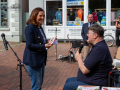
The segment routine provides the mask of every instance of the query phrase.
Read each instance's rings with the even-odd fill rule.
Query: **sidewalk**
[[[72,63],[65,61],[61,62],[60,60],[56,60],[56,50],[54,45],[53,47],[48,50],[48,53],[47,64],[45,68],[45,75],[43,84],[42,89],[43,90],[62,90],[62,89],[67,78],[71,77],[75,77],[77,74],[78,67],[77,62],[70,62]],[[19,87],[20,82],[19,73],[19,66],[17,71],[16,69],[19,62],[18,63],[17,59],[13,53],[10,49],[8,51],[4,50],[4,47],[3,42],[0,42],[0,90],[17,90],[21,89]],[[13,43],[11,42],[10,44],[13,48],[16,53],[17,53],[18,57],[22,60],[23,58],[23,54],[25,46],[25,43]],[[23,67],[22,70],[23,73],[22,76],[23,81],[22,82],[22,86],[23,86],[22,90],[30,90],[31,86],[30,82],[30,78],[25,71]],[[57,46],[58,50],[57,51],[57,55],[67,55],[69,48],[69,44],[67,43],[59,43]],[[111,53],[112,58],[114,58],[115,54],[117,50],[117,48],[115,47],[111,47],[109,48]]]

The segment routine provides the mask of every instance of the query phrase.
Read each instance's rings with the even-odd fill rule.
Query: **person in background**
[[[115,25],[116,25],[116,46],[119,47],[120,45],[120,38],[119,40],[120,34],[120,17],[119,15],[118,20]]]
[[[84,24],[83,24],[81,33],[83,40],[84,50],[84,54],[83,59],[85,59],[90,50],[90,48],[93,46],[89,44],[88,43],[88,36],[87,35],[88,31],[88,27],[89,27],[94,24],[96,24],[93,20],[93,16],[94,15],[90,14],[88,16],[88,22]]]
[[[47,40],[43,29],[41,25],[43,24],[45,16],[44,10],[42,8],[38,7],[34,9],[31,14],[30,17],[26,23],[27,25],[25,29],[26,44],[23,57],[23,62],[26,66],[30,74],[31,82],[31,90],[41,90],[41,88],[43,81],[44,75],[44,71],[46,63],[47,55],[47,48],[50,48],[52,45],[49,43],[47,43]]]
[[[93,44],[92,48],[88,54],[85,60],[83,62],[82,55],[82,54],[77,51],[76,55],[75,53],[75,58],[77,62],[78,60],[78,67],[79,65],[77,77],[68,78],[66,81],[65,85],[64,86],[63,90],[76,90],[79,85],[87,85],[104,86],[108,86],[108,75],[109,73],[112,69],[112,60],[110,52],[108,47],[104,39],[104,29],[99,25],[95,24],[91,26],[90,25],[89,30],[87,35],[88,37],[88,43],[89,43]]]

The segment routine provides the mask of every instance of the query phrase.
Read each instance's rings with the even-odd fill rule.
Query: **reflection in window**
[[[60,1],[46,1],[46,23],[47,27],[48,25],[53,26],[61,26],[62,24],[62,0]]]
[[[106,0],[89,0],[89,9],[88,14],[92,14],[93,16],[94,21],[101,25],[102,26],[106,26]]]
[[[1,2],[7,2],[7,0],[1,0]]]
[[[84,22],[84,0],[67,0],[67,26],[82,26]]]
[[[4,27],[2,28],[7,27],[8,27],[8,11],[7,4],[7,0],[1,0],[0,5],[1,9],[0,7],[0,17],[1,15],[0,22],[0,27]]]
[[[114,26],[115,26],[115,22],[118,21],[118,16],[120,16],[120,6],[119,2],[118,4],[119,0],[111,0],[111,25]]]

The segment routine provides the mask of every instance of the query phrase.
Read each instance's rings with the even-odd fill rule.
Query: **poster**
[[[72,6],[77,5],[75,6],[80,5],[84,5],[84,0],[67,0],[67,6]]]
[[[67,0],[67,26],[82,26],[84,22],[84,0]],[[78,6],[79,6],[79,7],[78,8]]]

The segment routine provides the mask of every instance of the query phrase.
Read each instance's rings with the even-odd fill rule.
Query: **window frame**
[[[9,19],[8,21],[8,0],[7,1],[7,2],[1,2],[1,0],[0,1],[0,6],[1,8],[1,4],[7,4],[7,15],[6,13],[7,17],[6,15],[7,19],[7,27],[2,26],[1,23],[2,25],[1,18],[0,19],[0,26],[1,24],[0,29],[0,30],[3,29],[1,30],[5,30],[6,27],[6,31],[7,30],[10,30],[8,29],[7,28],[9,27],[8,23]],[[1,11],[2,11],[0,7],[0,17],[1,15]],[[4,1],[6,0],[2,0]]]

